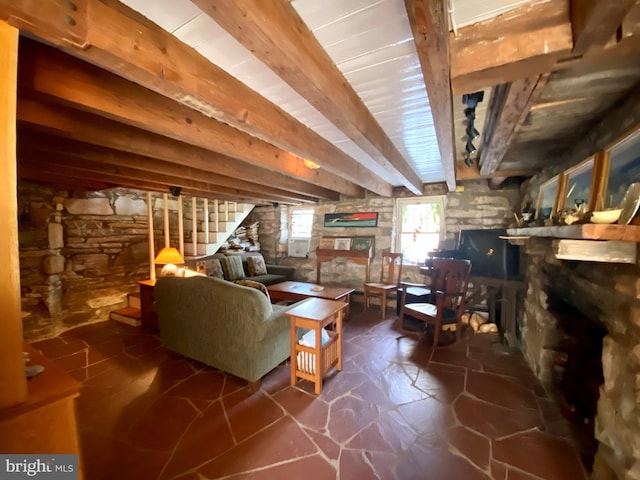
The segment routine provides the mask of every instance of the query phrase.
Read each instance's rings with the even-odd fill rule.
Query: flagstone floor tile
[[[351,320],[344,324],[344,371],[332,371],[325,378],[321,395],[315,395],[312,383],[301,380],[292,387],[288,361],[267,374],[256,392],[247,382],[164,349],[157,336],[113,321],[84,326],[65,332],[57,338],[36,342],[32,345],[81,382],[81,393],[76,404],[85,479],[266,480],[290,478],[319,479],[449,480],[522,480],[585,479],[585,471],[567,432],[566,421],[533,374],[521,354],[502,348],[499,336],[465,333],[459,343],[433,350],[430,338],[402,337],[394,327],[394,316],[383,321],[375,310],[364,313],[360,305],[353,304]]]

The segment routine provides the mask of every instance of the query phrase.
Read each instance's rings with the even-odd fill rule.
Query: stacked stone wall
[[[127,294],[138,290],[138,281],[149,277],[149,262],[146,193],[123,189],[118,189],[101,192],[74,192],[26,182],[19,182],[18,190],[20,267],[24,337],[28,340],[50,337],[76,325],[108,319],[109,311],[126,306]],[[163,224],[161,214],[154,222],[156,238],[161,242]],[[177,223],[172,214],[171,225]]]

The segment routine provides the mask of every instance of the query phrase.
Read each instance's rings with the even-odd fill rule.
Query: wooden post
[[[27,397],[27,386],[22,355],[23,346],[20,291],[20,271],[17,218],[16,124],[17,67],[18,51],[18,30],[0,21],[0,139],[0,215],[4,233],[0,236],[0,262],[3,267],[0,271],[0,286],[2,293],[0,297],[0,328],[2,332],[0,340],[0,410],[25,401]]]
[[[209,242],[209,216],[208,199],[204,197],[203,202],[203,224],[205,243],[208,244]]]
[[[179,248],[180,254],[184,257],[184,236],[183,213],[183,207],[182,196],[178,196],[178,226],[179,234],[178,232],[179,240]]]
[[[197,247],[197,206],[196,202],[197,200],[195,196],[192,199],[192,239],[193,255],[194,257],[198,256]]]
[[[156,280],[155,266],[154,262],[155,256],[154,237],[153,214],[153,208],[152,201],[151,192],[147,192],[147,204],[148,226],[149,255],[150,265],[150,277],[152,280]]]
[[[163,196],[164,210],[164,238],[165,248],[170,247],[170,238],[169,225],[168,202],[168,194],[164,192]]]
[[[214,200],[215,220],[215,232],[219,232],[219,203],[217,199],[215,200]]]

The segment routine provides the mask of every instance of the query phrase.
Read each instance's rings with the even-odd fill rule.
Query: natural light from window
[[[403,263],[416,265],[424,263],[428,253],[437,249],[444,229],[444,196],[431,196],[425,197],[402,198],[397,200],[397,220],[398,232],[395,251],[403,253]]]
[[[291,239],[310,239],[312,231],[314,210],[306,208],[308,209],[291,209]]]

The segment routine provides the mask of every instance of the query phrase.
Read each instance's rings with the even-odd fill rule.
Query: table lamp
[[[161,277],[166,276],[179,276],[180,272],[177,266],[184,264],[184,259],[178,250],[173,247],[166,247],[161,249],[157,256],[155,258],[153,263],[157,266],[163,266],[160,275]]]

